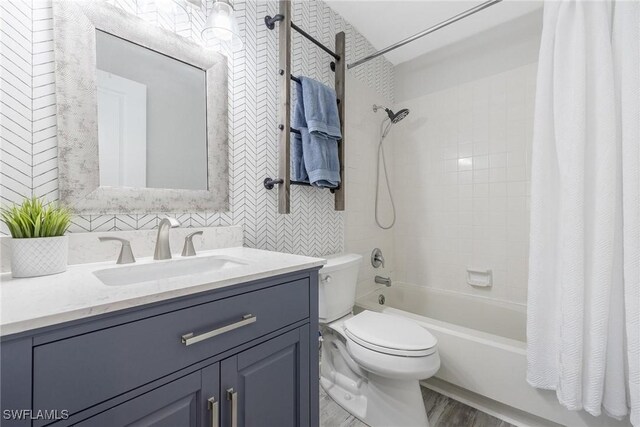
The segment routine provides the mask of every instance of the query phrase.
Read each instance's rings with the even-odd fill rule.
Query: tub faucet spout
[[[385,277],[377,275],[376,275],[374,281],[375,279],[375,283],[382,284],[388,287],[389,287],[392,285],[392,281],[390,277]]]

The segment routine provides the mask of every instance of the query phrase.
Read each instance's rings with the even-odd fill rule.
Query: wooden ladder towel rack
[[[291,127],[291,80],[300,81],[291,74],[291,33],[293,29],[334,58],[331,67],[335,74],[335,88],[338,104],[338,110],[342,139],[338,141],[338,150],[340,165],[340,174],[341,182],[338,188],[330,190],[334,193],[335,210],[341,211],[345,210],[345,200],[344,161],[345,157],[344,118],[344,108],[346,57],[345,58],[346,45],[344,32],[337,33],[335,39],[335,52],[325,46],[291,21],[291,1],[284,0],[279,2],[279,14],[273,17],[265,16],[265,25],[270,29],[275,29],[275,23],[279,21],[279,125],[278,178],[274,179],[269,177],[264,180],[265,189],[273,189],[277,184],[278,190],[278,211],[281,215],[290,213],[290,185],[311,185],[306,183],[291,181],[290,176],[290,154],[291,132],[300,133]]]

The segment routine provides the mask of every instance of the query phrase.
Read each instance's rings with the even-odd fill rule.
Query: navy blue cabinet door
[[[306,427],[310,426],[309,345],[309,326],[303,326],[222,361],[221,370],[221,391],[224,395],[221,401],[221,425],[232,427]]]
[[[190,374],[90,418],[78,424],[79,426],[103,427],[123,426],[140,427],[182,427],[215,426],[211,419],[212,413],[207,404],[209,399],[217,399],[219,387],[219,364],[215,364],[195,373]]]

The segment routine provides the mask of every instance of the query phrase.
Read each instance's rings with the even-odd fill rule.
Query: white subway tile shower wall
[[[266,191],[262,185],[263,178],[277,175],[277,33],[266,29],[263,21],[264,15],[277,13],[278,2],[234,1],[244,45],[242,50],[227,54],[229,61],[229,101],[231,208],[229,212],[173,213],[187,227],[226,225],[243,225],[245,246],[311,255],[320,255],[343,251],[343,214],[333,210],[333,196],[329,191],[293,186],[291,199],[292,215],[277,215],[276,191]],[[11,0],[0,2],[2,34],[0,44],[2,66],[0,70],[1,84],[0,194],[1,204],[20,202],[24,197],[43,196],[52,201],[58,198],[56,114],[51,0]],[[327,46],[333,46],[335,33],[342,30],[346,32],[348,62],[374,51],[367,40],[322,1],[294,1],[293,20]],[[139,15],[183,36],[198,40],[205,17],[204,10],[191,9],[190,17],[183,13],[168,15],[138,8],[136,0],[108,0],[112,4]],[[74,216],[72,231],[111,231],[155,228],[162,212],[157,214]],[[333,84],[333,74],[329,68],[330,57],[295,34],[293,44],[293,69],[296,74],[303,74]],[[355,70],[355,77],[386,98],[392,98],[393,66],[381,58]],[[207,0],[209,9],[213,1]]]
[[[390,276],[394,280],[394,247],[393,230],[382,230],[375,223],[374,210],[376,165],[380,123],[384,117],[383,112],[373,113],[372,104],[390,105],[390,101],[375,92],[348,73],[346,92],[347,99],[357,99],[358,102],[347,103],[346,116],[346,139],[351,142],[346,146],[346,179],[350,183],[346,195],[345,230],[345,248],[347,252],[361,254],[363,258],[358,279],[357,296],[361,296],[373,290],[378,286],[374,281],[375,275]],[[384,181],[381,181],[381,217],[383,224],[389,224],[391,219],[391,210]],[[375,268],[371,265],[370,256],[374,247],[380,247],[385,258],[385,267]],[[388,139],[385,144],[388,168],[391,175],[393,164],[393,151]]]
[[[411,113],[393,137],[395,160],[395,185],[399,207],[398,224],[395,236],[396,264],[400,280],[410,283],[526,304],[528,251],[530,158],[533,129],[533,112],[537,63],[533,63],[407,101],[402,101],[402,107],[410,107]],[[466,267],[493,271],[493,287],[477,289],[467,284]]]

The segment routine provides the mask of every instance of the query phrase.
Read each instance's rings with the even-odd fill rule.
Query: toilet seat
[[[437,339],[428,331],[413,321],[396,316],[366,310],[344,321],[344,332],[347,338],[361,346],[380,353],[391,355],[409,357],[423,357],[436,353]]]

